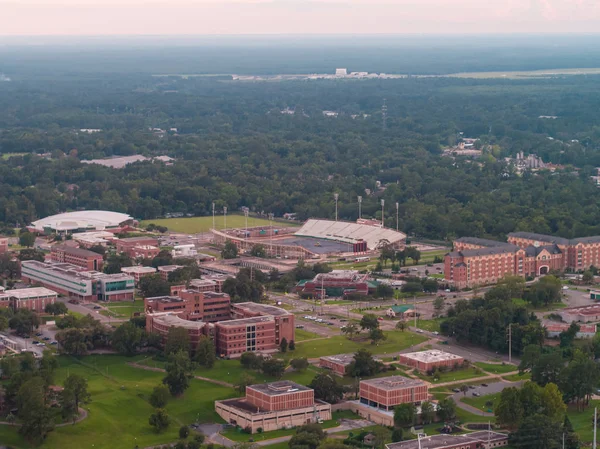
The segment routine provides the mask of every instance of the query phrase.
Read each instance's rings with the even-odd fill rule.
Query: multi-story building
[[[25,308],[39,313],[44,312],[46,305],[55,303],[58,294],[54,291],[43,287],[32,287],[30,288],[7,290],[0,293],[0,308],[10,308],[16,311],[16,310]]]
[[[546,330],[546,334],[548,338],[554,338],[559,337],[561,333],[567,331],[570,327],[570,323],[557,323],[553,322],[551,323],[545,323],[544,326]],[[592,338],[596,335],[597,329],[596,324],[579,324],[580,330],[576,333],[575,338],[580,339],[585,339]]]
[[[260,429],[265,432],[285,428],[291,428],[311,423],[318,423],[331,419],[331,405],[314,398],[314,390],[290,381],[278,381],[273,383],[253,385],[246,387],[246,397],[224,400],[215,402],[215,410],[227,423],[244,428],[249,428],[253,434]]]
[[[159,245],[158,239],[154,237],[149,236],[147,237],[135,237],[119,239],[115,243],[117,252],[123,252],[127,254],[131,257],[135,257],[135,256],[130,255],[134,253],[134,248],[137,247],[149,246],[154,247],[158,247]]]
[[[98,271],[102,270],[103,262],[103,257],[101,254],[81,248],[72,247],[67,245],[56,245],[51,248],[50,259],[51,261],[59,263],[66,263],[80,267],[89,270],[94,270]]]
[[[9,242],[8,238],[2,238],[4,237],[0,238],[0,254],[4,253],[8,251],[8,242]]]
[[[203,305],[204,309],[196,308],[195,299],[175,297],[148,298],[146,316],[146,331],[157,333],[166,339],[169,327],[175,326],[184,321],[190,322],[190,319],[196,319],[195,324],[188,328],[200,335],[210,335],[214,340],[217,353],[223,357],[238,357],[245,352],[259,352],[268,353],[277,351],[281,342],[285,338],[288,342],[294,340],[294,315],[285,310],[276,307],[253,303],[244,303],[232,304],[225,317],[224,303],[223,298],[230,298],[223,293],[205,292],[198,292],[191,298],[204,296]],[[199,321],[199,316],[203,316],[205,320]],[[198,335],[190,335],[191,340]]]
[[[339,355],[326,356],[322,356],[319,360],[319,367],[327,369],[337,375],[342,376],[346,375],[346,369],[354,360],[354,354],[337,354]],[[376,360],[380,359],[374,358]]]
[[[230,296],[224,293],[206,292],[202,292],[191,290],[183,290],[179,292],[179,296],[173,296],[151,297],[145,299],[145,309],[148,313],[163,312],[177,313],[180,318],[188,320],[211,322],[221,321],[229,319],[231,315],[230,304]]]
[[[139,283],[141,278],[145,276],[150,276],[157,273],[157,269],[153,267],[143,266],[133,266],[129,267],[122,267],[121,272],[126,274],[134,278],[136,287]]]
[[[485,239],[465,237],[458,239],[454,242],[454,251],[445,256],[445,280],[451,282],[458,288],[463,288],[494,283],[507,275],[516,275],[526,277],[534,277],[546,274],[552,271],[561,271],[565,270],[582,271],[593,265],[600,266],[600,236],[570,239],[526,232],[516,232],[508,235],[508,243]]]
[[[144,258],[145,259],[152,259],[156,257],[160,253],[160,249],[156,246],[148,245],[138,245],[126,249],[126,254],[130,257],[134,259]]]
[[[339,297],[352,293],[367,295],[371,287],[369,283],[367,274],[361,274],[357,271],[349,270],[334,270],[328,273],[318,273],[312,280],[302,281],[297,285],[295,289],[300,295],[316,297],[321,297],[323,289],[325,291],[325,295]]]
[[[361,403],[380,409],[387,410],[393,410],[395,406],[404,403],[412,403],[417,404],[428,399],[428,384],[421,380],[409,378],[401,376],[393,376],[389,377],[363,380],[359,383],[360,392],[359,394]]]
[[[447,435],[445,434],[433,435],[422,438],[387,444],[385,449],[491,449],[506,446],[508,445],[508,434],[485,430],[459,435]]]
[[[170,328],[176,327],[183,328],[187,331],[190,342],[190,347],[194,349],[196,348],[200,339],[206,336],[213,337],[214,327],[201,321],[192,321],[181,318],[177,313],[165,312],[146,314],[146,331],[160,336],[164,346]],[[177,305],[177,301],[173,301],[173,307]]]
[[[169,279],[169,275],[173,272],[181,268],[183,268],[183,266],[179,265],[166,265],[164,266],[160,266],[157,268],[160,275],[163,280],[168,281]]]
[[[134,300],[134,278],[123,273],[115,274],[106,274],[95,271],[89,271],[77,266],[65,263],[43,262],[28,260],[21,263],[22,279],[27,282],[39,284],[64,295],[85,301],[111,301]]]
[[[409,353],[404,353],[399,355],[399,363],[417,369],[418,371],[425,372],[442,367],[453,368],[463,364],[464,358],[454,354],[438,350],[428,350],[424,351]]]

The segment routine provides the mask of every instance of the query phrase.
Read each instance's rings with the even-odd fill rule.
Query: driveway
[[[462,398],[471,396],[472,398],[474,392],[478,392],[481,396],[498,393],[509,387],[521,387],[525,381],[510,382],[502,380],[501,381],[488,384],[488,386],[484,387],[479,384],[474,384],[475,389],[471,389],[465,394],[461,392],[460,393],[456,393],[451,396],[460,408],[471,413],[482,416],[495,416],[491,413],[482,411],[463,402],[462,403]],[[468,383],[468,380],[464,381]]]

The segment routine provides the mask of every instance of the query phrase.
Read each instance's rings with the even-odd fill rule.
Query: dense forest
[[[381,218],[380,199],[386,199],[386,224],[395,228],[395,203],[399,202],[400,228],[411,235],[445,240],[464,235],[499,237],[517,229],[555,234],[567,237],[600,234],[600,193],[590,177],[600,165],[600,76],[570,76],[516,80],[500,79],[412,78],[391,80],[337,81],[234,82],[228,77],[154,77],[147,73],[87,73],[73,66],[68,76],[51,78],[13,76],[0,84],[0,223],[18,227],[38,218],[66,210],[99,208],[127,212],[140,219],[155,218],[174,211],[209,216],[212,202],[233,212],[246,205],[254,212],[297,213],[299,218],[334,217],[333,193],[340,193],[339,218],[353,220],[358,216],[357,195],[363,195],[363,215]],[[564,171],[517,174],[503,159],[520,151],[539,155],[544,161],[564,165]],[[156,162],[137,162],[120,169],[84,164],[80,160],[135,154],[150,156],[167,155],[176,159],[172,165]],[[440,156],[443,148],[456,143],[461,134],[493,149],[478,161]],[[385,124],[381,113],[384,100],[388,108]],[[324,117],[325,110],[338,112],[338,117]],[[81,133],[82,128],[101,129],[96,133]],[[295,114],[280,113],[287,108],[295,109]]]

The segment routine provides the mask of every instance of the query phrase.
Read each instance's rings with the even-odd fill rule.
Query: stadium
[[[252,247],[258,244],[263,245],[268,256],[295,259],[317,259],[334,255],[343,256],[351,254],[367,254],[377,250],[386,245],[391,245],[398,248],[403,246],[406,238],[405,234],[391,229],[371,224],[314,219],[310,219],[298,229],[290,228],[279,228],[275,226],[265,226],[242,229],[211,230],[215,243],[222,244],[227,240],[234,242],[242,252],[250,251]]]
[[[80,211],[63,213],[47,217],[33,222],[28,228],[30,231],[42,234],[61,233],[74,233],[92,231],[105,231],[118,232],[128,225],[134,224],[134,219],[129,215],[122,213],[108,211],[94,210],[89,211]]]

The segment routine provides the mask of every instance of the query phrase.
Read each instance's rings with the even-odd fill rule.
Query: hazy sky
[[[0,35],[50,35],[183,34],[315,34],[334,33],[338,34],[409,33],[463,34],[470,33],[547,33],[600,32],[600,0],[0,0]]]

